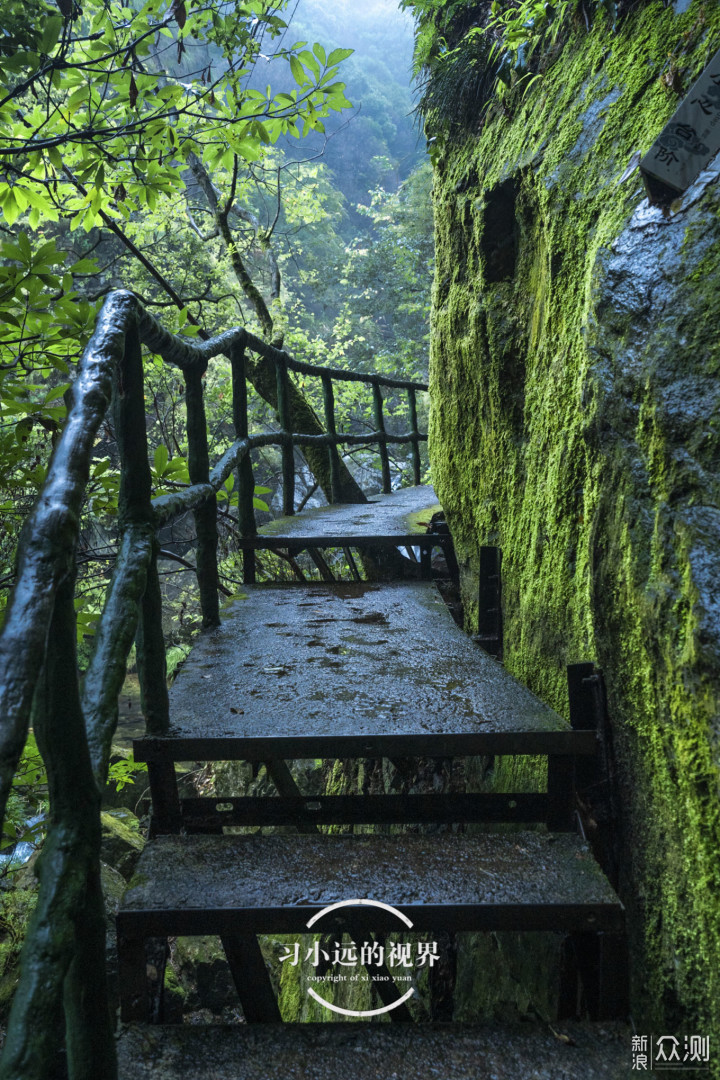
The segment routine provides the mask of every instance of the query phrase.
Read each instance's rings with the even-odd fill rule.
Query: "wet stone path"
[[[570,723],[540,701],[506,671],[501,662],[459,629],[431,580],[247,586],[225,611],[220,628],[201,635],[171,690],[171,730],[167,736],[134,740],[135,757],[148,762],[153,804],[152,833],[117,917],[122,1018],[129,1025],[120,1040],[121,1080],[289,1080],[323,1080],[351,1068],[357,1080],[491,1080],[601,1080],[629,1075],[629,1038],[620,1021],[626,1012],[624,908],[576,828],[576,781],[598,768],[597,735],[587,692],[592,665],[578,665],[571,678]],[[559,996],[566,1022],[578,1007],[590,1022],[573,1025],[573,1035],[558,1038],[550,1025],[338,1024],[277,1026],[282,1012],[256,935],[306,932],[322,916],[336,933],[382,935],[397,928],[397,919],[434,935],[509,930],[560,934],[568,959]],[[547,760],[546,791],[306,795],[299,790],[288,762],[304,758],[345,760],[472,759],[481,756],[529,755]],[[219,935],[247,1024],[234,1029],[166,1028],[148,1022],[162,1013],[150,992],[146,974],[147,946],[176,936]],[[417,575],[428,574],[430,549],[438,542],[426,529],[438,506],[431,488],[416,488],[357,507],[335,506],[275,522],[253,541],[256,550],[282,542],[286,548],[420,544],[424,548]],[[174,770],[178,762],[264,761],[276,795],[180,798]],[[410,1018],[392,999],[403,992],[389,981],[374,1012],[385,1020]],[[499,603],[499,582],[481,582],[482,602]],[[237,835],[237,826],[255,826],[253,835]],[[393,835],[366,827],[393,824]],[[282,833],[268,833],[268,825],[286,825]]]

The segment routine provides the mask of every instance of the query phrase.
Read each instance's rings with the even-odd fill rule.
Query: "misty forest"
[[[0,0],[0,1080],[322,1080],[350,1069],[359,1080],[614,1080],[664,1070],[720,1079],[720,509],[720,299],[720,8],[710,0],[247,0]]]

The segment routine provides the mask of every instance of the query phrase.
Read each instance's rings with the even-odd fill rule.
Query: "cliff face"
[[[456,539],[469,621],[473,622],[479,544],[503,547],[505,664],[559,711],[566,711],[565,664],[594,659],[606,674],[622,802],[622,895],[629,913],[634,981],[634,1016],[639,1030],[720,1035],[720,813],[718,783],[720,655],[720,162],[669,213],[649,207],[637,171],[621,181],[632,155],[648,147],[720,42],[720,11],[694,3],[682,14],[655,2],[627,16],[614,31],[601,15],[588,32],[581,27],[523,99],[490,111],[480,133],[449,140],[436,161],[434,190],[437,251],[431,374],[431,452],[434,482]]]

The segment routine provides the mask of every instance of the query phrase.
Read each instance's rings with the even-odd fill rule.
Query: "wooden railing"
[[[196,567],[204,626],[219,622],[216,495],[233,470],[237,470],[239,531],[244,538],[255,534],[251,449],[272,445],[282,448],[283,512],[294,513],[294,447],[327,446],[333,499],[339,490],[339,445],[377,445],[385,492],[390,490],[389,444],[411,444],[414,483],[420,483],[420,443],[428,438],[418,430],[416,393],[428,389],[424,384],[300,363],[240,327],[198,344],[168,333],[130,292],[118,291],[106,298],[74,384],[69,415],[38,500],[25,525],[19,547],[16,582],[0,640],[0,810],[3,814],[31,720],[47,767],[51,823],[41,856],[39,901],[25,941],[21,973],[0,1068],[0,1080],[41,1080],[51,1073],[59,1030],[65,1029],[70,1079],[111,1080],[115,1073],[113,1036],[105,985],[105,928],[99,872],[100,830],[99,813],[128,655],[134,641],[147,734],[166,734],[169,721],[161,594],[157,566],[157,530],[192,508],[197,532]],[[82,688],[78,682],[74,591],[80,518],[97,433],[110,408],[113,412],[120,465],[119,551]],[[152,499],[144,393],[142,346],[184,372],[190,487]],[[234,442],[211,469],[202,380],[211,359],[222,354],[232,361]],[[279,431],[250,435],[245,364],[250,351],[275,364]],[[372,387],[375,431],[364,434],[337,433],[333,381],[364,382]],[[290,417],[290,371],[321,378],[326,431],[322,434],[293,432]],[[411,431],[398,436],[386,432],[382,387],[407,391]]]

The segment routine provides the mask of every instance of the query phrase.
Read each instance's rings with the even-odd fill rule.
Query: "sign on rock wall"
[[[640,164],[640,168],[645,177],[655,180],[678,193],[684,192],[708,163],[720,150],[720,51],[718,51],[693,86]]]

